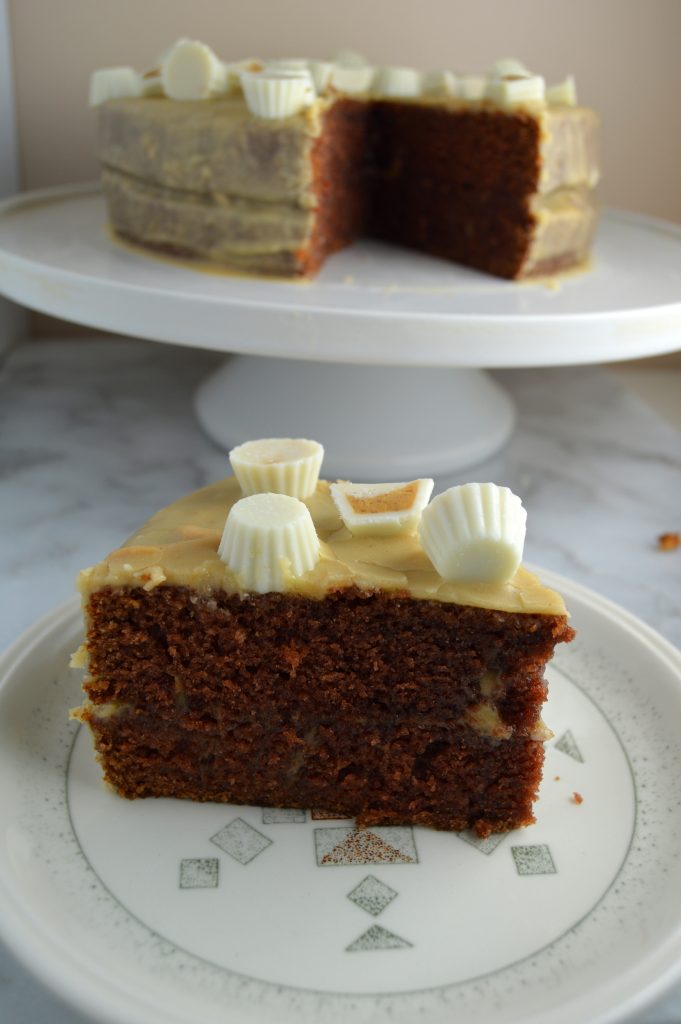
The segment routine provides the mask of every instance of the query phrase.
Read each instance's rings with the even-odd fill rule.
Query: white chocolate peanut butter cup
[[[423,548],[437,571],[444,579],[455,582],[461,581],[497,584],[510,580],[520,565],[523,551],[526,527],[526,512],[519,497],[507,488],[490,483],[471,483],[450,488],[435,498],[423,512],[418,532]]]
[[[301,576],[313,569],[318,562],[320,550],[319,540],[308,508],[302,501],[284,494],[263,493],[245,497],[234,504],[228,514],[218,552],[219,556],[234,573],[244,590],[258,593],[281,592],[286,590],[291,578]]]
[[[229,86],[228,66],[219,59],[209,46],[197,40],[179,39],[168,52],[161,65],[161,80],[165,94],[171,99],[196,101],[227,93]]]
[[[459,77],[457,81],[457,93],[459,98],[471,101],[476,101],[480,100],[484,97],[487,84],[485,76],[467,74]]]
[[[334,91],[350,95],[367,93],[371,88],[375,73],[375,69],[369,65],[345,65],[335,64],[332,69],[328,84]]]
[[[113,67],[99,69],[93,72],[90,80],[89,101],[89,106],[94,107],[113,99],[137,97],[143,94],[143,85],[141,77],[132,67]]]
[[[530,103],[545,103],[546,95],[545,79],[541,76],[537,75],[524,74],[518,75],[491,78],[488,82],[485,93],[485,98],[502,107],[512,108]]]
[[[284,59],[268,60],[264,66],[264,71],[277,73],[281,71],[288,72],[309,72],[313,83],[316,95],[319,96],[325,93],[334,65],[329,61],[311,60],[303,58],[288,58]]]
[[[372,87],[372,92],[377,96],[389,98],[406,98],[419,96],[422,92],[421,73],[416,69],[408,67],[386,67],[380,69],[376,74]]]
[[[447,70],[430,70],[423,72],[421,79],[421,90],[424,95],[435,97],[452,97],[457,96],[458,92],[457,76],[454,72]]]
[[[430,477],[401,483],[363,484],[340,481],[330,485],[331,495],[346,528],[355,536],[411,534],[416,532],[422,512],[428,501],[435,482]]]
[[[502,78],[508,76],[527,76],[531,74],[528,68],[519,59],[511,57],[502,57],[495,61],[489,69],[487,73],[489,78]]]
[[[283,494],[303,500],[311,495],[316,489],[324,453],[323,445],[309,439],[269,438],[246,442],[230,451],[229,456],[233,471],[238,480],[244,495],[250,495],[269,492]]]
[[[315,96],[315,88],[309,69],[274,69],[270,70],[266,68],[261,71],[244,71],[241,75],[241,83],[246,103],[250,111],[254,116],[266,119],[281,119],[296,115],[314,102]]]
[[[575,79],[572,75],[568,75],[562,82],[547,88],[546,95],[547,102],[552,104],[568,106],[577,106],[577,96]]]

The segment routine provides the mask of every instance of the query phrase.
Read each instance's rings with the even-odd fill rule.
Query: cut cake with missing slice
[[[349,67],[337,63],[309,61],[244,61],[226,65],[210,57],[218,72],[203,79],[209,47],[181,39],[166,54],[161,66],[144,77],[127,68],[95,71],[91,102],[99,108],[97,152],[111,226],[117,236],[151,251],[252,274],[290,277],[315,275],[328,256],[364,236],[413,249],[504,278],[535,278],[585,265],[598,219],[593,190],[599,178],[599,120],[594,110],[578,105],[572,78],[552,89],[517,61],[501,60],[483,77],[395,68]],[[175,72],[197,61],[192,77]]]

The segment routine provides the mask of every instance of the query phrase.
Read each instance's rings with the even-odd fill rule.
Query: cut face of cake
[[[570,641],[573,633],[561,598],[518,564],[524,535],[524,511],[513,494],[493,485],[465,485],[427,502],[433,481],[411,481],[392,485],[328,484],[305,473],[279,473],[276,464],[263,464],[262,487],[278,479],[298,488],[307,479],[303,498],[269,491],[244,496],[238,476],[214,484],[159,512],[121,548],[79,577],[86,621],[86,701],[76,714],[91,730],[106,780],[124,797],[166,796],[288,808],[319,808],[342,817],[354,817],[359,825],[420,824],[441,829],[473,828],[482,836],[533,822],[533,805],[541,777],[545,741],[550,735],[540,716],[547,690],[543,675],[556,643]],[[243,477],[245,461],[252,465],[260,443],[271,452],[271,442],[255,442],[255,454],[234,459],[234,468]],[[367,531],[366,516],[376,515],[382,521]],[[291,461],[315,458],[296,449]],[[404,503],[414,499],[414,516]]]
[[[482,79],[401,69],[300,61],[223,65],[224,73],[209,68],[199,45],[183,39],[166,56],[172,74],[135,79],[131,68],[96,72],[92,100],[98,107],[98,153],[111,224],[117,235],[153,250],[257,274],[313,275],[329,255],[365,235],[414,249],[509,279],[551,274],[585,263],[597,221],[592,193],[599,174],[597,115],[577,103],[572,80],[551,89],[516,62],[500,62]],[[197,82],[177,78],[178,56],[196,64]]]

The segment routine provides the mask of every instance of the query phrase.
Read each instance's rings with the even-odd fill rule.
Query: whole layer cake
[[[532,822],[548,730],[540,718],[547,690],[543,672],[556,644],[573,638],[562,599],[519,565],[524,520],[519,500],[504,488],[473,484],[451,490],[427,503],[433,481],[380,485],[317,482],[315,473],[300,487],[301,442],[270,442],[241,447],[268,453],[255,468],[232,461],[239,474],[202,489],[158,513],[118,550],[79,577],[86,622],[86,642],[76,661],[87,666],[86,703],[75,714],[90,727],[106,780],[124,797],[163,796],[291,808],[316,808],[368,824],[419,824],[444,829],[474,828],[480,836]]]
[[[98,153],[111,224],[116,235],[152,250],[259,274],[314,275],[328,255],[364,236],[378,238],[508,278],[523,278],[556,273],[585,263],[597,221],[592,192],[599,176],[597,115],[577,103],[572,79],[550,90],[517,61],[499,61],[486,77],[420,72],[405,68],[374,69],[342,55],[338,63],[292,61],[223,63],[203,44],[181,39],[157,67],[142,77],[131,69],[103,69],[93,77],[92,101],[98,108]]]

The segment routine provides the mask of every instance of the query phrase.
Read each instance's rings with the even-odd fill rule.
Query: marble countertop
[[[160,506],[229,472],[227,457],[202,435],[192,412],[194,387],[223,361],[214,354],[124,339],[25,342],[14,349],[0,372],[0,604],[0,649],[4,649],[41,615],[72,595],[75,573],[110,550]],[[528,508],[527,560],[565,575],[622,604],[681,648],[681,551],[662,553],[655,548],[658,534],[681,529],[681,433],[622,385],[621,379],[597,368],[503,371],[494,375],[513,397],[519,410],[518,426],[506,451],[475,474],[512,486]],[[0,1020],[5,1024],[84,1024],[85,1018],[59,1003],[5,951],[0,951]],[[681,1020],[681,985],[636,1018],[638,1024],[665,1024]]]

